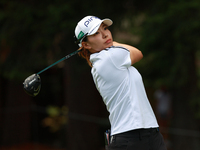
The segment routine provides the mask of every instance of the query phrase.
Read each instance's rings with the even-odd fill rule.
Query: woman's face
[[[108,30],[108,26],[102,23],[99,28],[97,32],[95,34],[88,36],[87,37],[87,42],[83,42],[82,45],[92,53],[95,53],[100,51],[113,45],[113,42],[112,35],[109,29]]]

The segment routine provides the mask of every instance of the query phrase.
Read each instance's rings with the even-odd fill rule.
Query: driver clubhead
[[[26,78],[24,82],[23,83],[24,89],[27,94],[34,97],[38,95],[40,91],[41,87],[41,79],[39,75],[38,74],[34,74]]]

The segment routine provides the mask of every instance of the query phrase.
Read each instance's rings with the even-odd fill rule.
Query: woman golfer
[[[166,150],[163,138],[159,131],[157,121],[146,94],[141,75],[133,65],[144,57],[140,51],[134,47],[124,44],[118,43],[113,41],[112,34],[108,28],[113,22],[109,19],[102,20],[94,16],[86,16],[78,23],[75,29],[75,35],[81,50],[80,55],[85,58],[92,69],[91,70],[92,76],[97,89],[102,97],[105,104],[110,114],[109,118],[111,126],[111,139],[109,145],[105,147],[108,150]]]

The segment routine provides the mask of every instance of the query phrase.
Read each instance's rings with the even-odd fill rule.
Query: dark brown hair
[[[85,59],[86,59],[87,62],[90,67],[92,67],[92,63],[90,61],[90,55],[92,54],[89,50],[84,48],[85,47],[80,47],[82,48],[78,48],[82,50],[78,53],[79,55],[80,56]],[[87,37],[86,37],[82,40],[85,42],[87,42]]]

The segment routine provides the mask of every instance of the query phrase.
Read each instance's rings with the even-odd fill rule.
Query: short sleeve
[[[121,69],[126,68],[132,65],[131,64],[130,54],[129,50],[123,47],[113,47],[113,48],[109,50],[110,55],[110,59],[111,59],[113,63],[116,67]]]

